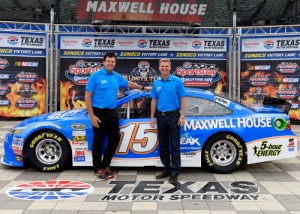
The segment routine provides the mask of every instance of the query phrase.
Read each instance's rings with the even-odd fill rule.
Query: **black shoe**
[[[170,173],[168,171],[164,171],[160,174],[156,175],[156,179],[160,179],[164,178],[169,177]]]
[[[173,183],[172,184],[177,182],[177,177],[179,176],[176,176],[172,175],[171,177],[170,175],[169,182],[169,183]]]

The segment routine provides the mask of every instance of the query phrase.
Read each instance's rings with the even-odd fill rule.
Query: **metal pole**
[[[234,6],[233,11],[233,37],[232,52],[233,61],[232,59],[233,64],[232,66],[233,80],[233,100],[236,100],[236,94],[237,76],[236,64],[237,62],[236,57],[236,53],[237,37],[236,33],[237,29],[237,25],[236,18],[237,20],[236,13],[236,9]]]
[[[54,43],[54,5],[52,4],[51,3],[50,21],[50,54],[49,52],[50,60],[50,73],[49,77],[50,87],[48,93],[50,94],[49,98],[50,100],[49,104],[50,104],[49,112],[53,112],[53,87],[54,83],[53,79],[54,73],[54,47],[53,49]]]

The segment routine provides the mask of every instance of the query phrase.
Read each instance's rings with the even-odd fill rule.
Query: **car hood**
[[[87,111],[85,107],[84,109],[80,109],[72,110],[61,111],[50,113],[44,114],[27,119],[18,124],[17,126],[24,126],[28,125],[32,123],[43,122],[47,122],[60,120],[63,118],[77,118],[77,119],[81,117],[87,116]]]

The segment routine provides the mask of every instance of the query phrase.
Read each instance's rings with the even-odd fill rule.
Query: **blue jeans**
[[[173,111],[169,113],[165,114],[159,111],[157,113],[157,121],[158,133],[160,153],[160,158],[162,162],[165,167],[165,171],[169,172],[173,176],[177,176],[180,172],[181,165],[180,152],[180,125],[179,127],[178,122],[180,115],[180,111]]]

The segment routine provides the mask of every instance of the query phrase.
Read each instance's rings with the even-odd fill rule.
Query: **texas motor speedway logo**
[[[237,181],[231,182],[228,186],[220,182],[206,182],[202,181],[198,182],[184,181],[178,182],[174,184],[170,184],[166,181],[110,181],[108,184],[111,188],[109,192],[101,197],[99,201],[164,201],[201,200],[223,200],[238,201],[240,200],[245,201],[268,200],[263,198],[258,194],[260,190],[255,183],[246,181]],[[130,194],[122,194],[123,188],[129,188],[130,185],[131,190]]]

